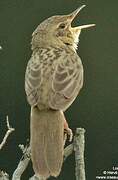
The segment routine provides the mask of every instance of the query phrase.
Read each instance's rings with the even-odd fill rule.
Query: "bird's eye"
[[[63,23],[59,25],[60,30],[61,29],[63,29],[67,26]]]

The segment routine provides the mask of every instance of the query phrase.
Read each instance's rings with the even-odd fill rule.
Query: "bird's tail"
[[[37,176],[41,176],[46,178],[50,176],[58,176],[61,170],[63,159],[63,144],[64,124],[64,119],[63,115],[60,111],[48,110],[42,110],[40,111],[37,107],[33,107],[31,111],[31,142],[30,140],[31,146],[31,156],[33,164],[33,168]]]

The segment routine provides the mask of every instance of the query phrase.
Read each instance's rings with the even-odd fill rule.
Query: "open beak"
[[[86,5],[83,5],[81,6],[74,11],[70,14],[68,16],[69,20],[72,22],[79,13]],[[91,27],[95,26],[95,24],[90,24],[86,25],[82,25],[74,28],[77,30],[85,29]]]

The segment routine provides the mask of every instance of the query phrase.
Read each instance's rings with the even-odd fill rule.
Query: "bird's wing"
[[[59,109],[64,110],[68,108],[72,103],[78,94],[83,84],[83,67],[81,61],[81,60],[77,54],[75,53],[71,54],[63,53],[61,57],[57,60],[53,76],[52,81],[52,91],[50,97],[50,107],[54,109]]]
[[[39,60],[39,58],[40,58],[38,54],[34,54],[36,55],[33,55],[29,61],[26,69],[25,78],[25,90],[27,95],[27,99],[30,105],[33,106],[37,104],[38,100],[39,97],[38,92],[41,82],[42,65]]]

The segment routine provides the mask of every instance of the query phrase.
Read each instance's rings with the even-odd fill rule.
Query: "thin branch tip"
[[[9,136],[14,130],[15,132],[15,129],[10,126],[9,119],[7,115],[6,117],[6,121],[7,127],[7,131],[1,143],[0,144],[0,151],[6,143]]]

